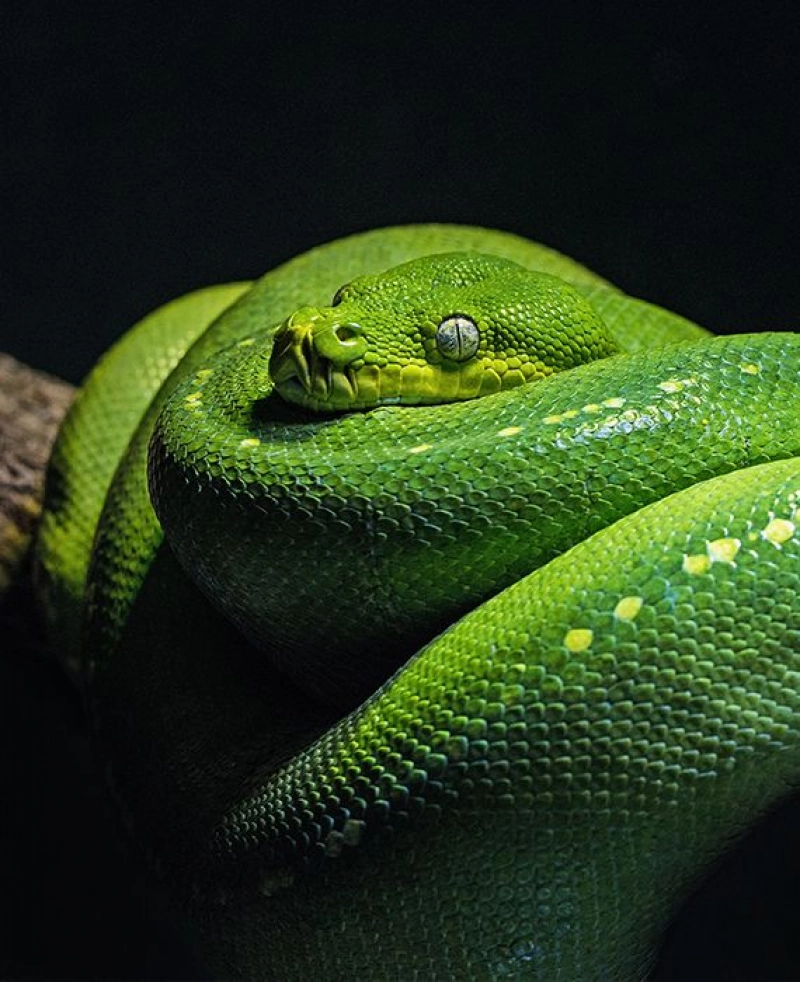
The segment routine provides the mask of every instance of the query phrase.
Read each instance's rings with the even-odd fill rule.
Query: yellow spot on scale
[[[578,415],[580,411],[576,409],[572,409],[562,412],[564,413],[558,414],[550,415],[543,418],[543,422],[546,424],[555,424],[560,423],[566,420],[574,418]]]
[[[510,426],[505,428],[498,431],[498,436],[504,437],[518,435],[522,430],[522,426]]]
[[[593,634],[592,630],[583,628],[575,628],[567,631],[564,637],[563,643],[568,650],[574,653],[582,652],[586,650],[591,646],[593,639]]]
[[[707,542],[707,550],[709,557],[712,562],[716,562],[733,563],[738,552],[741,546],[741,542],[738,538],[724,537],[711,541]]]
[[[433,448],[433,444],[424,443],[419,445],[409,448],[408,452],[415,454],[424,452]]]
[[[761,369],[759,365],[755,363],[747,362],[749,363],[741,363],[739,367],[741,372],[746,374],[755,375],[759,373]]]
[[[684,388],[697,384],[697,379],[693,377],[682,379],[671,379],[658,383],[658,388],[667,393],[677,393],[683,391]]]
[[[632,621],[637,616],[641,609],[643,604],[643,598],[639,596],[625,596],[617,604],[614,610],[614,616],[618,619],[628,621]]]
[[[700,575],[708,572],[711,566],[711,560],[709,556],[704,554],[696,554],[694,555],[685,555],[682,564],[683,571],[691,575]]]
[[[201,381],[206,379],[214,374],[214,369],[207,368],[199,370],[196,374],[197,381]]]
[[[796,526],[793,522],[785,519],[775,518],[769,522],[762,532],[762,537],[776,546],[779,547],[790,539],[794,534]]]
[[[611,408],[622,408],[625,404],[626,401],[624,397],[612,397],[603,401],[602,405]]]
[[[202,400],[202,392],[197,391],[190,394],[185,397],[185,402],[188,404],[196,403]]]
[[[714,562],[733,564],[741,546],[741,540],[733,537],[722,537],[715,540],[706,541],[706,554],[684,555],[682,567],[685,572],[695,575],[706,573]]]
[[[258,438],[244,438],[240,443],[240,447],[247,448],[256,447],[261,444],[261,440]]]
[[[601,411],[601,405],[594,403],[592,404],[588,404],[583,407],[583,412],[588,413],[596,413]]]

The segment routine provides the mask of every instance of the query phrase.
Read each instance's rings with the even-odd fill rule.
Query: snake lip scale
[[[800,335],[791,332],[717,338],[678,315],[631,297],[556,251],[506,233],[466,226],[422,225],[376,230],[321,246],[250,282],[210,287],[160,308],[124,336],[89,376],[54,446],[36,561],[37,583],[52,645],[85,693],[95,737],[126,822],[173,892],[213,973],[239,979],[371,978],[629,980],[642,978],[676,907],[737,837],[800,783]]]

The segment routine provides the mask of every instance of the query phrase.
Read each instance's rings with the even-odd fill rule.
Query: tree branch
[[[46,466],[57,430],[75,394],[74,387],[63,381],[22,364],[10,356],[0,353],[0,596],[4,593],[18,574],[29,549],[41,510]]]

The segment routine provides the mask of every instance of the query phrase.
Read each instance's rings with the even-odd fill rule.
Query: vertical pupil
[[[455,315],[442,320],[437,331],[437,344],[440,350],[446,357],[456,361],[466,361],[477,352],[479,340],[477,326],[467,317]]]

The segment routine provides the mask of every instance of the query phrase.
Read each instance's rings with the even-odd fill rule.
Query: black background
[[[800,19],[796,4],[775,2],[736,6],[698,3],[320,4],[67,5],[51,1],[4,6],[0,15],[0,92],[6,124],[1,146],[4,256],[0,268],[0,349],[76,382],[121,330],[159,303],[202,284],[254,276],[314,244],[360,229],[401,222],[462,221],[514,230],[572,254],[631,292],[671,307],[718,331],[797,328],[800,306],[797,102]],[[88,754],[77,704],[55,672],[10,653],[2,660],[2,888],[11,975],[54,977],[194,977],[200,972],[120,838]],[[800,978],[798,808],[790,806],[759,831],[679,921],[662,962],[661,979]]]

